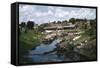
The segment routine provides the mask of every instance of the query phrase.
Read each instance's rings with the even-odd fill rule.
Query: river
[[[28,54],[28,58],[34,63],[40,63],[51,62],[55,62],[68,61],[73,61],[73,59],[70,59],[73,57],[70,58],[65,56],[64,54],[60,55],[57,54],[57,50],[56,49],[58,45],[59,47],[59,44],[62,40],[62,38],[58,38],[60,39],[55,39],[54,41],[49,44],[46,44],[42,43],[34,49],[30,50]],[[71,53],[75,55],[74,56],[73,58],[77,60],[79,60],[80,56],[80,55],[77,54]],[[72,56],[73,56],[74,55],[72,55]]]

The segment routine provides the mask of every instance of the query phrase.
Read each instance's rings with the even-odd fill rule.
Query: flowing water
[[[59,44],[62,40],[62,38],[58,38],[60,39],[55,39],[52,43],[48,44],[41,43],[41,44],[34,49],[30,50],[28,56],[29,60],[30,58],[32,62],[37,63],[51,62],[55,62],[68,61],[72,61],[74,60],[70,58],[65,56],[64,54],[60,55],[59,56],[56,49],[58,45],[59,47]],[[74,58],[75,60],[79,60],[80,57],[81,56],[73,53],[74,54]],[[72,56],[73,56],[73,55],[72,54]]]

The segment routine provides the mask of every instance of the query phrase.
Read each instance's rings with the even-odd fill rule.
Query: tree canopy
[[[69,22],[72,22],[70,23],[75,24],[75,18],[71,18],[70,20],[69,18]]]
[[[31,21],[28,21],[27,24],[27,28],[29,29],[33,29],[33,25],[34,27],[35,22]]]
[[[21,24],[21,27],[25,27],[26,26],[25,22],[21,22],[20,26]]]

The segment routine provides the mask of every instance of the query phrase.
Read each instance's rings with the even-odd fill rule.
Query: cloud
[[[50,6],[46,6],[32,5],[20,5],[19,8],[19,23],[23,22],[22,21],[26,22],[30,20],[34,21],[38,24],[39,24],[51,21],[65,20],[69,20],[69,19],[74,17],[75,18],[82,18],[91,19],[95,19],[96,17],[96,10],[91,8],[77,8],[73,7],[75,8],[71,7],[62,7]]]

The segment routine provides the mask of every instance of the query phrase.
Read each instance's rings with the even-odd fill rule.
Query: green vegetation
[[[96,59],[96,24],[95,20],[90,20],[90,23],[88,23],[89,19],[88,21],[85,19],[78,19],[72,18],[68,20],[70,21],[68,22],[67,20],[61,21],[57,21],[56,23],[56,21],[48,23],[44,23],[39,25],[34,23],[35,22],[29,21],[28,20],[27,24],[24,22],[22,22],[19,26],[19,57],[20,63],[28,63],[28,61],[31,62],[31,60],[25,58],[24,56],[31,50],[38,46],[39,46],[39,45],[44,38],[45,37],[44,33],[45,34],[44,28],[47,27],[52,27],[52,25],[62,26],[65,25],[63,26],[67,25],[65,26],[75,25],[75,27],[74,28],[62,29],[61,28],[62,32],[61,36],[58,37],[61,37],[62,37],[65,41],[60,44],[61,46],[62,47],[57,49],[57,53],[60,55],[61,54],[62,56],[62,54],[67,56],[67,58],[69,54],[69,57],[76,55],[72,53],[75,53],[73,52],[74,48],[77,48],[77,46],[82,46],[82,48],[78,48],[79,50],[79,54],[81,54],[85,56],[89,57],[93,60],[94,59]],[[74,40],[72,39],[78,36],[81,36],[78,39]],[[83,47],[81,44],[81,43],[85,45]],[[56,32],[54,31],[55,32],[51,32],[51,34]],[[50,33],[46,34],[49,35],[49,34]],[[61,33],[60,31],[59,34]],[[57,37],[59,36],[55,36]]]
[[[20,63],[28,63],[26,62],[30,60],[25,59],[23,56],[28,53],[28,51],[34,48],[39,45],[40,41],[42,37],[42,36],[41,32],[38,31],[37,33],[37,30],[28,30],[27,33],[26,33],[22,31],[20,36],[19,39],[19,44],[20,42],[19,47],[19,54],[20,58],[18,59],[20,59]]]
[[[84,32],[80,34],[81,37],[74,42],[78,44],[79,43],[84,43],[85,46],[84,47],[80,49],[80,53],[84,55],[89,57],[90,59],[95,60],[96,58],[96,26],[95,28],[96,24],[95,23],[97,22],[92,22],[94,21],[90,22],[90,28],[84,29]],[[87,42],[86,43],[86,41],[87,41]]]
[[[68,22],[72,22],[72,24],[75,24],[75,18],[72,18],[68,20],[70,21]]]

